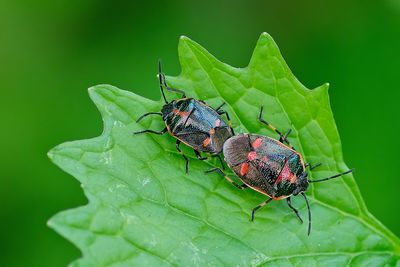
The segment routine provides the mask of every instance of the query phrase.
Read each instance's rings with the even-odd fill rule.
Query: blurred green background
[[[1,162],[0,199],[1,211],[0,266],[63,266],[80,255],[77,249],[46,226],[47,219],[60,210],[85,204],[86,200],[77,181],[51,164],[45,154],[50,148],[64,141],[92,137],[101,134],[101,117],[88,97],[87,87],[101,83],[108,83],[153,99],[159,99],[156,75],[156,60],[162,57],[166,74],[177,75],[180,71],[177,54],[178,36],[186,35],[201,44],[222,61],[238,67],[246,66],[260,33],[266,31],[274,37],[291,69],[302,83],[311,89],[327,81],[331,84],[330,93],[332,106],[342,140],[345,158],[349,166],[356,168],[355,176],[370,211],[394,232],[400,236],[400,206],[398,202],[400,179],[398,172],[400,141],[399,108],[400,90],[398,81],[400,68],[400,0],[375,1],[260,1],[93,1],[6,1],[0,0],[0,76]]]

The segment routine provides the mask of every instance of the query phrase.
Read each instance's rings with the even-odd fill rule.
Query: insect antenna
[[[305,200],[307,206],[308,212],[308,236],[310,235],[311,229],[312,218],[311,217],[311,212],[308,200],[304,192],[300,193],[302,194]]]
[[[158,75],[160,87],[163,98],[166,104],[168,104],[168,102],[165,95],[163,85],[164,73],[163,75],[161,65],[161,61],[159,58],[158,63]]]
[[[332,179],[337,178],[344,175],[352,172],[353,170],[354,169],[350,169],[346,171],[345,172],[334,175],[330,177],[325,178],[316,180],[308,180],[309,183],[312,183],[326,181]]]

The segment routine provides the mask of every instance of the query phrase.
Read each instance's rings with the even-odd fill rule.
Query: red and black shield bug
[[[286,199],[288,205],[294,212],[301,222],[303,222],[296,208],[291,205],[291,196],[301,194],[305,199],[308,211],[309,222],[308,229],[308,236],[311,230],[311,213],[308,200],[304,192],[308,189],[309,183],[320,182],[339,177],[353,171],[351,170],[346,171],[327,178],[316,180],[311,180],[307,179],[308,173],[305,168],[310,167],[310,171],[321,164],[312,165],[305,164],[302,157],[288,141],[287,138],[288,134],[284,135],[262,118],[262,114],[263,108],[261,107],[258,120],[280,135],[279,141],[269,137],[255,134],[241,134],[231,137],[224,143],[223,150],[225,160],[229,167],[241,180],[245,184],[239,185],[233,182],[221,169],[217,168],[212,169],[206,172],[218,172],[237,187],[241,189],[248,187],[262,194],[268,196],[268,199],[252,209],[251,218],[253,222],[255,211],[273,200],[277,200]]]
[[[181,142],[187,145],[193,149],[198,159],[203,160],[208,159],[201,156],[200,152],[205,152],[210,153],[212,157],[218,157],[223,167],[223,163],[219,155],[222,151],[224,142],[235,133],[231,127],[229,114],[222,109],[223,103],[218,107],[214,109],[208,105],[203,101],[192,98],[187,98],[185,92],[179,89],[171,88],[167,85],[165,77],[161,70],[161,64],[159,60],[159,72],[158,74],[161,92],[165,103],[160,112],[149,112],[144,114],[137,119],[138,122],[148,115],[157,115],[161,116],[166,126],[163,130],[159,132],[152,130],[142,130],[133,134],[149,133],[161,135],[168,131],[171,135],[177,139],[176,144],[176,148],[185,160],[185,170],[188,174],[188,159],[181,150],[179,146]],[[181,94],[181,98],[168,102],[163,89],[173,92]],[[224,114],[227,116],[228,124],[220,117]]]

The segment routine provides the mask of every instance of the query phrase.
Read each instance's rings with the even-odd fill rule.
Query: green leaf
[[[313,227],[311,236],[307,237],[307,225],[300,223],[284,201],[274,201],[258,211],[255,222],[249,222],[251,209],[267,198],[251,189],[240,191],[216,174],[204,175],[203,171],[217,165],[217,161],[199,162],[189,148],[184,150],[190,158],[189,176],[184,174],[184,161],[175,149],[173,136],[135,135],[131,133],[145,128],[162,129],[164,124],[159,117],[147,118],[138,124],[134,121],[145,112],[161,110],[162,100],[155,102],[109,85],[99,85],[89,89],[90,96],[100,111],[104,121],[104,133],[93,139],[63,143],[51,150],[49,156],[53,162],[80,181],[89,202],[86,206],[59,213],[49,221],[49,225],[81,249],[83,257],[74,262],[73,266],[242,266],[385,266],[400,266],[400,241],[368,212],[352,175],[324,183],[311,185],[308,194],[313,215]],[[250,132],[277,137],[256,120],[260,105],[265,107],[264,117],[279,129],[286,131],[290,128],[294,131],[288,138],[304,156],[306,162],[324,164],[310,174],[312,178],[322,178],[348,169],[343,160],[340,140],[330,107],[327,84],[311,90],[304,87],[293,75],[284,61],[277,46],[269,35],[262,33],[247,68],[234,68],[217,60],[198,44],[185,37],[180,38],[179,55],[182,71],[179,77],[166,77],[172,87],[184,89],[189,96],[206,100],[213,107],[225,100],[236,132]],[[294,204],[306,219],[306,207],[303,199],[294,197]],[[177,97],[169,94],[169,99]]]

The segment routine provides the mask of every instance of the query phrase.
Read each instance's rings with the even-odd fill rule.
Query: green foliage
[[[267,198],[249,189],[240,191],[216,174],[205,176],[203,171],[217,165],[215,161],[199,162],[188,148],[183,151],[190,157],[189,175],[184,175],[184,161],[175,149],[172,136],[132,135],[134,131],[146,128],[161,130],[164,126],[159,117],[147,118],[138,125],[134,120],[147,111],[159,111],[163,103],[152,101],[108,85],[100,85],[89,89],[90,96],[101,112],[104,122],[104,133],[93,139],[64,143],[48,152],[52,161],[81,182],[89,202],[86,206],[62,212],[51,219],[49,225],[81,249],[83,257],[72,264],[78,266],[158,266],[162,265],[197,266],[296,266],[300,264],[304,266],[366,266],[399,265],[400,241],[367,211],[352,175],[324,183],[311,185],[308,193],[313,214],[313,231],[308,238],[306,224],[301,225],[284,201],[272,202],[258,212],[254,224],[249,221],[251,209]],[[204,99],[213,107],[225,100],[236,132],[250,132],[274,136],[255,119],[260,106],[265,105],[265,118],[281,130],[294,129],[289,139],[304,156],[306,162],[322,162],[322,166],[311,173],[311,178],[322,178],[348,169],[343,161],[340,141],[329,103],[327,84],[312,90],[305,88],[292,74],[271,37],[263,32],[247,68],[234,68],[217,60],[198,44],[185,37],[180,38],[179,51],[182,73],[177,77],[166,77],[172,87],[184,89],[189,96]],[[306,208],[303,198],[294,198],[294,203],[306,219]],[[169,99],[176,96],[169,94]]]

